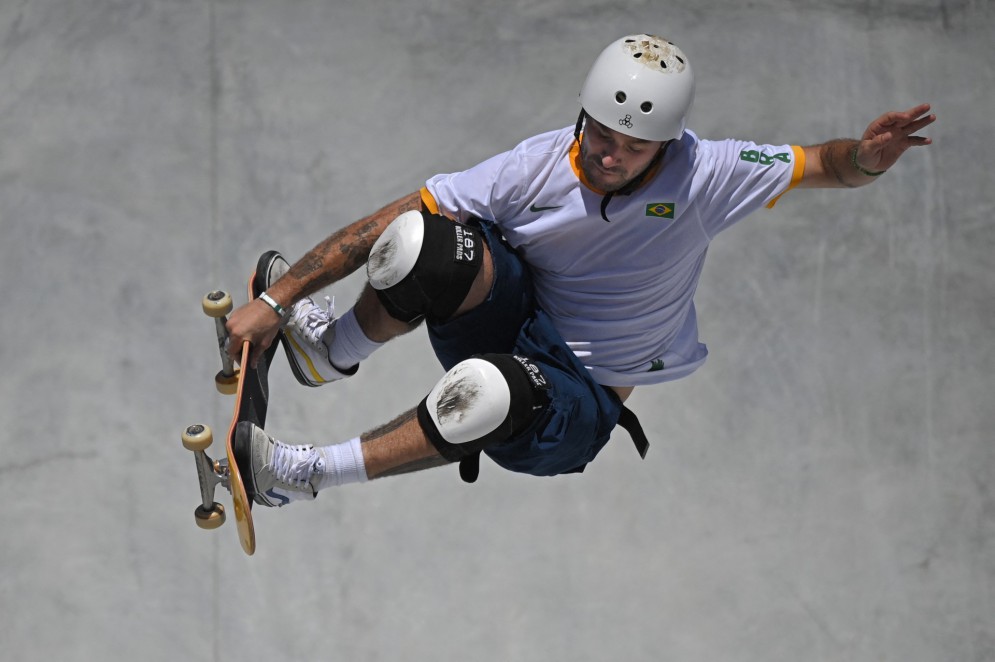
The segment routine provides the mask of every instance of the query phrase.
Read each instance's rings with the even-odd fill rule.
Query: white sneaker
[[[353,375],[358,371],[358,364],[347,371],[339,370],[329,362],[327,346],[321,341],[326,333],[334,333],[335,320],[331,303],[323,310],[307,297],[292,307],[291,312],[281,331],[280,337],[293,373],[300,383],[308,386],[315,387]],[[261,277],[260,290],[267,290],[290,269],[290,265],[278,251],[269,251],[260,257],[257,267],[257,277]]]
[[[326,334],[334,334],[334,327],[336,320],[331,300],[326,296],[326,309],[322,309],[309,296],[294,305],[290,318],[283,330],[284,347],[293,373],[300,383],[308,386],[315,387],[353,375],[358,371],[358,364],[345,371],[338,369],[330,362],[326,340],[331,340],[333,336],[326,338]]]
[[[320,471],[324,457],[312,445],[296,446],[283,443],[267,435],[264,430],[249,422],[243,421],[237,425],[233,448],[249,498],[264,506],[279,507],[298,500],[315,500],[317,493],[313,480],[315,473]]]

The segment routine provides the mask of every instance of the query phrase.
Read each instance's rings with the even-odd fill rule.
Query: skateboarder
[[[480,452],[508,470],[545,476],[580,471],[597,455],[620,420],[640,439],[638,425],[623,404],[634,388],[685,377],[703,364],[708,350],[699,342],[693,297],[709,243],[719,232],[794,188],[859,187],[877,180],[910,148],[932,142],[915,134],[935,120],[927,104],[874,119],[859,140],[835,140],[813,146],[771,145],[736,140],[704,141],[685,127],[696,87],[691,62],[673,42],[642,33],[614,41],[595,60],[580,91],[581,113],[575,125],[534,137],[463,172],[435,175],[420,189],[331,235],[291,267],[278,257],[264,295],[237,310],[229,320],[233,348],[250,339],[258,355],[281,334],[298,381],[313,387],[350,376],[382,344],[425,321],[433,348],[447,373],[418,405],[389,424],[350,441],[325,446],[287,444],[248,424],[238,430],[239,451],[250,458],[257,502],[270,506],[313,497],[325,488],[459,461],[464,478],[472,479]],[[365,265],[370,282],[353,308],[339,318],[307,296]]]

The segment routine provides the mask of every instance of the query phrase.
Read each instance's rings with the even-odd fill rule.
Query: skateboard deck
[[[236,428],[239,422],[248,421],[261,428],[265,427],[269,393],[268,382],[268,371],[279,342],[272,343],[254,368],[248,364],[252,347],[246,340],[241,349],[240,365],[241,369],[235,406],[226,441],[226,450],[229,464],[230,484],[240,542],[246,554],[253,555],[255,547],[255,537],[251,509],[255,495],[248,488],[241,474],[251,471],[251,467],[241,465],[235,455],[234,447]],[[258,267],[248,282],[248,295],[250,300],[257,298],[265,289],[265,284],[260,282],[262,270]]]
[[[235,433],[237,424],[242,420],[241,415],[243,407],[248,411],[251,400],[251,388],[246,388],[245,378],[252,376],[243,368],[239,381],[237,395],[237,402],[226,438],[226,454],[228,462],[229,488],[232,498],[237,530],[241,546],[247,555],[252,555],[255,550],[255,533],[251,510],[252,502],[246,490],[240,467],[234,452]],[[246,366],[251,349],[250,344],[246,341],[242,346],[240,365]]]
[[[195,511],[196,522],[201,528],[215,529],[225,522],[224,506],[213,501],[214,489],[219,483],[230,491],[239,540],[243,550],[248,556],[255,552],[255,531],[251,512],[254,496],[243,476],[251,469],[246,458],[237,458],[234,445],[237,425],[245,420],[264,428],[268,403],[268,370],[278,346],[276,341],[265,352],[255,367],[248,365],[252,347],[248,341],[242,342],[237,369],[228,355],[227,315],[233,308],[231,298],[226,292],[216,291],[204,296],[203,307],[205,313],[215,319],[218,345],[222,360],[222,370],[216,377],[216,385],[220,392],[237,396],[226,439],[226,455],[223,462],[211,460],[204,451],[214,441],[210,427],[202,425],[189,426],[182,435],[183,446],[195,453],[203,503]],[[248,283],[248,296],[251,301],[264,291],[263,267],[273,253],[265,253]]]

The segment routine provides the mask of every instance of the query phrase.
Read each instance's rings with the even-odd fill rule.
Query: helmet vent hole
[[[667,63],[663,60],[662,59],[659,63],[660,65],[663,69],[667,69]]]
[[[679,56],[675,56],[678,61],[682,64],[685,64],[685,60],[681,57]]]
[[[626,102],[627,96],[624,91],[618,91],[615,96],[616,103],[622,104]]]
[[[653,104],[648,101],[644,101],[640,106],[640,110],[644,113],[650,113],[653,108]]]

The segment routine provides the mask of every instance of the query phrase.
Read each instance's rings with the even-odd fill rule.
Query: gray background
[[[0,6],[0,365],[0,637],[3,660],[375,660],[978,661],[995,659],[995,401],[993,226],[995,7],[987,0],[689,0],[680,2],[373,0],[361,4],[322,1],[6,0]],[[325,492],[316,503],[256,513],[259,550],[251,559],[241,553],[232,523],[213,533],[194,528],[197,477],[178,434],[193,421],[226,428],[231,403],[213,391],[217,357],[199,299],[211,288],[226,287],[244,302],[244,281],[259,252],[276,247],[294,259],[332,231],[419,186],[430,174],[466,168],[532,134],[573,123],[583,74],[604,44],[640,29],[674,38],[691,57],[700,83],[690,126],[703,137],[805,143],[858,134],[881,112],[930,101],[940,121],[928,131],[936,145],[912,153],[871,188],[794,193],[726,233],[714,244],[697,300],[710,362],[689,380],[637,390],[631,401],[655,443],[642,463],[623,433],[582,476],[539,479],[505,473],[485,462],[478,485],[464,486],[453,467]],[[441,375],[421,331],[377,353],[352,380],[314,391],[297,387],[278,357],[270,429],[291,440],[343,441],[414,405]],[[362,282],[354,276],[333,289],[341,311],[352,303]]]

